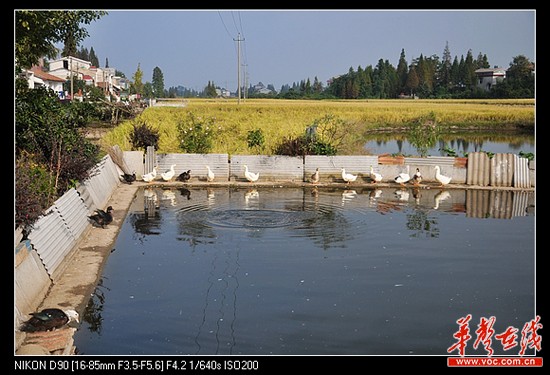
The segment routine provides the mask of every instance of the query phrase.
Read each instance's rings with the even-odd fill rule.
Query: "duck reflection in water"
[[[182,196],[185,196],[189,201],[191,198],[191,191],[189,189],[185,188],[180,188],[179,190]]]

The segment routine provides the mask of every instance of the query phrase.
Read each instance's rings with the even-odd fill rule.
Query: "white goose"
[[[215,177],[215,175],[213,171],[212,171],[208,165],[206,165],[207,173],[207,181],[210,182],[214,181]]]
[[[170,167],[170,169],[162,173],[161,174],[162,179],[165,181],[169,181],[174,177],[175,173],[175,169],[176,164],[172,164]]]
[[[142,176],[143,181],[147,182],[151,182],[152,181],[156,178],[157,172],[157,166],[153,167],[153,171]]]
[[[317,184],[319,182],[320,178],[319,168],[316,168],[316,171],[312,174],[311,179],[311,183],[313,184]]]
[[[452,178],[448,176],[442,175],[440,172],[440,168],[437,164],[434,168],[436,173],[435,174],[435,179],[441,184],[440,187],[442,187],[449,184]]]
[[[401,173],[397,176],[394,179],[395,182],[401,184],[399,185],[405,186],[404,184],[410,180],[411,179],[410,172],[410,168],[408,164],[406,168],[407,172],[405,173]]]
[[[372,166],[370,166],[370,176],[372,180],[371,184],[372,183],[377,183],[382,181],[383,176],[379,173],[374,172],[374,170]]]
[[[250,182],[256,182],[259,178],[259,172],[257,173],[250,172],[247,166],[248,165],[245,165],[243,166],[245,170],[244,173],[245,178]]]
[[[352,182],[356,181],[357,177],[357,175],[350,174],[345,172],[345,168],[341,168],[342,174],[342,178],[349,186],[350,182]]]

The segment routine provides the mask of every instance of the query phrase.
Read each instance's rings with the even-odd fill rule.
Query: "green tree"
[[[217,94],[215,85],[213,81],[208,81],[208,83],[204,90],[204,96],[207,97],[213,98],[217,97]]]
[[[158,66],[153,69],[152,82],[153,89],[153,93],[155,97],[160,98],[164,97],[164,81],[163,74],[160,68]]]
[[[419,86],[419,81],[418,76],[416,72],[416,68],[413,66],[410,67],[406,83],[406,87],[409,91],[411,96],[415,94],[416,91]]]
[[[95,52],[93,47],[91,47],[89,53],[89,61],[90,61],[92,66],[99,67],[99,60]]]
[[[475,76],[476,65],[474,61],[471,49],[468,50],[464,65],[463,71],[464,83],[468,89],[474,89],[476,85],[476,74]]]
[[[405,90],[408,74],[408,65],[405,56],[405,51],[406,50],[402,49],[399,60],[397,68],[397,75],[399,79],[399,90],[401,91]]]
[[[439,85],[443,87],[446,91],[450,87],[452,79],[451,78],[452,63],[451,59],[451,55],[448,43],[447,41],[444,49],[443,56],[439,68]]]
[[[143,72],[140,67],[140,63],[138,63],[138,66],[136,71],[132,77],[133,83],[132,81],[131,88],[131,93],[140,95],[143,94],[144,85],[143,82]]]
[[[154,90],[153,86],[151,82],[146,82],[143,86],[143,91],[142,96],[145,98],[151,98],[155,97]]]
[[[77,45],[89,35],[85,27],[81,26],[82,24],[87,25],[103,16],[108,12],[100,11],[43,11],[21,10],[15,12],[15,61],[17,69],[30,67],[37,64],[41,57],[56,58],[58,51],[54,44],[59,43],[74,43],[75,49]]]

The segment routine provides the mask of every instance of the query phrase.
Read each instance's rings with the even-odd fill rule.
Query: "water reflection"
[[[184,195],[155,188],[139,191],[120,236],[120,241],[83,314],[83,328],[92,333],[90,343],[83,344],[85,354],[105,351],[109,354],[244,354],[253,353],[310,354],[335,353],[374,354],[392,350],[396,353],[442,353],[451,341],[458,309],[478,316],[499,311],[498,319],[522,319],[532,315],[529,289],[532,285],[529,230],[530,221],[519,220],[519,225],[503,219],[534,215],[534,194],[529,192],[478,190],[358,187],[353,190],[315,187],[289,189],[190,188]],[[413,338],[403,339],[417,320],[420,327]],[[135,258],[135,249],[157,249]],[[154,325],[145,327],[143,323],[152,316],[159,317]],[[144,239],[139,244],[123,242],[137,235]],[[512,278],[498,278],[499,272],[515,272]],[[424,346],[430,340],[437,344]]]
[[[428,150],[428,155],[439,156],[447,156],[449,152],[456,154],[448,156],[462,156],[470,152],[487,151],[497,153],[518,153],[519,151],[530,152],[534,152],[534,134],[530,134],[509,132],[500,133],[494,132],[482,132],[474,134],[459,133],[441,134],[435,145]],[[371,134],[366,138],[364,148],[371,154],[397,153],[407,155],[419,155],[421,151],[417,149],[406,135],[400,134],[385,133],[383,134]]]

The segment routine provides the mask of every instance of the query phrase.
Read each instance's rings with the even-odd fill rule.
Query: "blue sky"
[[[93,46],[102,67],[109,58],[109,65],[123,71],[130,79],[139,64],[144,73],[144,81],[151,81],[153,69],[157,66],[162,70],[166,87],[181,85],[201,91],[209,80],[234,92],[237,86],[237,44],[234,40],[240,32],[244,40],[241,44],[241,63],[250,83],[273,84],[278,91],[281,86],[316,76],[324,83],[333,76],[346,73],[350,67],[376,65],[380,57],[396,66],[403,48],[408,64],[421,54],[428,56],[435,54],[441,57],[447,41],[452,57],[464,55],[471,49],[475,59],[479,52],[487,55],[490,65],[508,67],[514,56],[524,55],[536,63],[535,48],[535,10],[374,10],[235,10],[108,10],[109,14],[87,26],[90,36],[81,43],[88,49]]]

